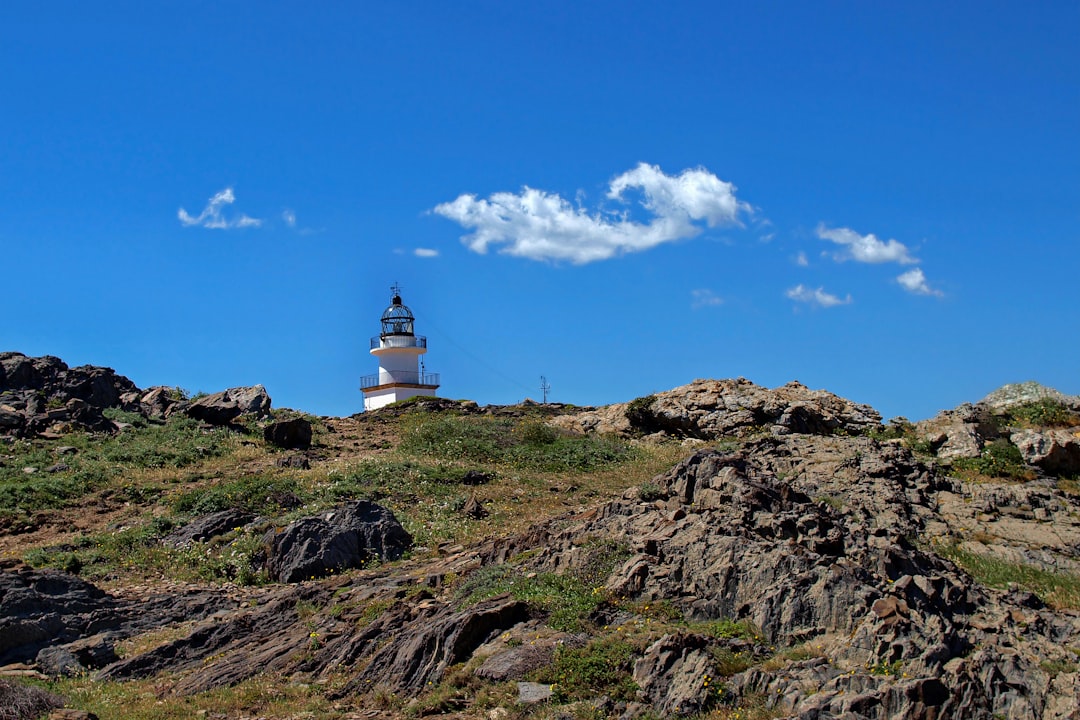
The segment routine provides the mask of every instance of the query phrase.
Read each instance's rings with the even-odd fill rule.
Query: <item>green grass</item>
[[[1033,593],[1055,609],[1080,609],[1080,575],[1073,573],[1056,572],[1029,565],[1011,562],[992,557],[972,553],[964,550],[957,545],[942,545],[935,548],[938,554],[953,561],[979,582],[990,587],[1005,589],[1014,584],[1022,589]]]
[[[98,437],[82,433],[74,433],[57,440],[19,440],[5,448],[7,456],[0,465],[0,519],[11,519],[38,511],[64,508],[82,501],[91,493],[136,470],[186,467],[207,459],[228,454],[236,448],[236,438],[230,431],[222,429],[205,430],[196,422],[184,417],[175,417],[163,424],[141,423],[113,436]],[[142,482],[137,485],[127,482],[124,486],[129,495],[125,500],[141,502],[152,499],[143,495]],[[76,453],[60,456],[55,450],[63,445],[76,448]],[[60,463],[69,467],[51,473],[46,470]],[[37,468],[33,474],[23,471],[26,467]]]
[[[301,505],[310,499],[310,495],[294,477],[268,474],[245,476],[182,492],[172,499],[171,504],[174,511],[181,514],[200,515],[230,509],[239,509],[262,515],[276,516]]]
[[[623,639],[608,637],[595,640],[584,647],[574,648],[563,646],[558,647],[551,665],[537,671],[534,676],[536,681],[552,684],[555,698],[559,702],[586,700],[605,695],[617,701],[629,701],[634,699],[638,688],[631,677],[633,657],[641,650]]]
[[[416,415],[404,419],[400,449],[405,455],[459,463],[463,462],[504,464],[516,468],[544,472],[586,472],[631,459],[635,453],[628,443],[618,439],[592,435],[577,435],[553,428],[534,418],[520,419],[442,415]]]

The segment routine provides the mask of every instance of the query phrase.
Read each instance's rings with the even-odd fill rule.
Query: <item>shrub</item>
[[[647,395],[633,400],[628,404],[625,411],[625,415],[631,426],[636,429],[643,432],[652,432],[658,429],[657,424],[656,417],[652,410],[652,407],[656,399],[655,395]]]
[[[62,707],[66,704],[64,698],[39,688],[23,685],[0,677],[0,718],[7,720],[30,720],[41,717],[53,709]]]
[[[1026,466],[1018,449],[1005,438],[999,438],[986,445],[978,458],[958,458],[953,461],[952,466],[955,470],[972,472],[991,477],[1019,480],[1030,480],[1035,476],[1032,470]]]
[[[1080,415],[1060,402],[1049,398],[1045,398],[1040,400],[1023,404],[1009,409],[1008,415],[1016,421],[1024,425],[1042,427],[1066,427],[1080,424]]]

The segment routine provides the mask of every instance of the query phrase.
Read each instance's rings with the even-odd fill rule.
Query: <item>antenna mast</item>
[[[541,382],[540,387],[542,394],[543,400],[543,404],[547,404],[547,396],[550,389],[550,385],[546,382],[546,377],[542,375],[540,378]]]

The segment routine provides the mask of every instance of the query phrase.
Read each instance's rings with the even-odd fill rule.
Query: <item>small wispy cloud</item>
[[[897,282],[907,291],[914,294],[940,297],[945,294],[941,291],[933,288],[929,285],[921,268],[916,267],[900,275],[896,278]]]
[[[643,251],[665,243],[694,237],[703,231],[703,226],[740,225],[740,215],[752,213],[752,206],[735,198],[736,187],[702,168],[685,170],[677,175],[666,175],[657,166],[641,163],[637,167],[614,178],[610,183],[606,198],[623,204],[631,191],[641,191],[639,206],[652,216],[648,222],[633,222],[625,209],[614,213],[600,208],[591,211],[581,206],[582,194],[578,193],[576,205],[557,194],[526,187],[519,193],[498,192],[483,200],[471,194],[463,194],[453,201],[437,205],[432,211],[472,231],[461,240],[472,251],[483,254],[496,245],[501,253],[542,261],[565,261],[580,264],[609,259],[624,253]]]
[[[805,252],[800,251],[794,259],[795,264],[801,267],[808,267],[809,263],[808,258]]]
[[[206,206],[198,216],[191,216],[182,206],[178,211],[178,217],[183,226],[198,226],[210,229],[226,229],[256,227],[261,226],[263,221],[243,214],[231,219],[225,218],[222,213],[223,208],[235,202],[235,196],[232,188],[228,187],[211,197]]]
[[[691,293],[692,300],[691,307],[696,310],[701,308],[721,305],[725,301],[721,297],[716,295],[711,289],[693,289]]]
[[[286,208],[281,214],[282,219],[288,227],[295,228],[297,223],[296,213],[291,209]]]
[[[413,253],[416,257],[423,258],[433,258],[439,256],[439,252],[437,249],[423,248],[419,247],[414,249]]]
[[[850,304],[852,301],[850,294],[843,299],[827,292],[821,287],[813,289],[800,284],[786,291],[785,296],[794,301],[824,308],[834,307],[841,305]]]
[[[848,228],[829,228],[819,223],[816,232],[819,238],[844,246],[845,250],[833,256],[838,260],[852,260],[864,263],[883,263],[894,262],[902,264],[913,264],[919,261],[910,255],[907,247],[893,238],[883,242],[873,234],[862,235]]]

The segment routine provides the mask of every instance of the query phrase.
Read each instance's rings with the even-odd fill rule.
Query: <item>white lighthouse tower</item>
[[[395,284],[392,288],[393,294],[390,305],[381,315],[381,333],[376,337],[371,338],[370,353],[379,359],[379,373],[361,377],[361,389],[364,395],[364,411],[377,409],[393,402],[420,395],[435,395],[435,391],[439,386],[439,375],[425,372],[420,356],[427,352],[427,338],[414,334],[414,317],[409,308],[402,303],[399,287]]]

